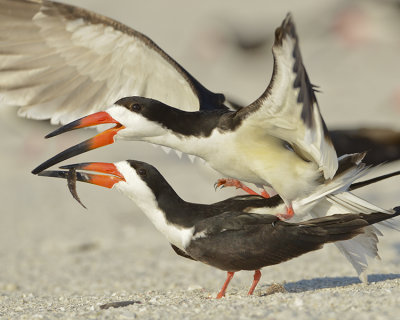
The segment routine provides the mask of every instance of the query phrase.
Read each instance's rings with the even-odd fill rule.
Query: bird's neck
[[[185,219],[185,213],[190,211],[184,210],[186,202],[180,198],[166,181],[157,181],[156,186],[143,187],[139,189],[136,189],[136,192],[129,192],[129,190],[123,190],[124,186],[119,187],[143,212],[153,224],[159,232],[163,234],[170,243],[182,250],[185,250],[186,245],[189,243],[194,229],[193,224],[189,223],[190,219]]]
[[[165,130],[162,135],[147,137],[143,139],[148,142],[165,146],[190,154],[202,157],[203,153],[209,152],[210,147],[214,146],[208,142],[217,131],[223,130],[221,127],[221,119],[227,116],[223,113],[215,111],[216,112],[181,112],[173,119],[161,124]]]
[[[183,230],[188,230],[194,227],[197,222],[220,213],[220,208],[217,206],[205,204],[200,204],[188,202],[182,199],[162,176],[160,176],[156,179],[147,181],[147,184],[151,193],[149,191],[149,196],[143,196],[135,197],[134,201],[157,227],[157,222],[160,226],[160,220],[165,219],[165,223],[178,229]]]

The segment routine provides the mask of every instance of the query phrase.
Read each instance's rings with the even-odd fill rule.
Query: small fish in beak
[[[70,191],[74,199],[86,209],[88,208],[81,202],[81,201],[77,193],[76,186],[77,177],[76,170],[75,168],[71,168],[68,172],[67,179],[69,191]]]
[[[69,190],[74,198],[76,200],[87,210],[86,206],[81,201],[76,190],[76,181],[88,183],[108,188],[112,188],[117,183],[125,180],[124,176],[121,174],[113,163],[89,162],[91,163],[81,163],[63,166],[59,168],[65,170],[47,170],[43,171],[38,174],[40,176],[54,177],[58,178],[67,179]],[[95,172],[104,174],[96,174],[84,172],[78,172],[75,170],[81,170]]]

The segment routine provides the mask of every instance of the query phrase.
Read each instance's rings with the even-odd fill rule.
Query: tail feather
[[[289,241],[295,242],[294,246],[300,246],[300,252],[304,253],[313,250],[320,248],[326,243],[334,242],[354,267],[363,281],[367,280],[366,276],[364,272],[367,269],[368,263],[367,257],[377,256],[376,244],[378,240],[377,235],[373,232],[372,225],[385,220],[393,218],[400,214],[400,210],[396,210],[393,214],[388,214],[380,212],[376,212],[369,214],[338,214],[330,216],[308,220],[297,224],[296,233],[296,237],[297,241]],[[352,241],[366,235],[367,242],[357,241]],[[375,251],[368,247],[375,248]]]
[[[380,259],[377,245],[379,241],[378,236],[382,236],[382,234],[373,224],[392,226],[394,225],[396,221],[386,219],[392,219],[400,214],[400,207],[396,207],[388,213],[384,212],[362,213],[358,215],[361,218],[369,224],[369,225],[363,228],[363,233],[360,234],[351,239],[334,243],[341,252],[352,265],[356,271],[361,281],[365,283],[367,282],[367,278],[366,271],[368,267],[368,258]],[[342,207],[340,207],[334,202],[329,203],[326,200],[324,205],[331,208],[336,206],[336,211],[347,210]],[[311,213],[312,216],[319,216],[318,206],[323,205],[320,202],[313,210]],[[356,206],[350,212],[356,212]]]
[[[337,214],[360,213],[364,214],[379,213],[384,215],[382,219],[378,222],[374,222],[381,226],[385,226],[400,231],[400,221],[384,221],[390,217],[394,217],[396,211],[383,209],[360,198],[347,191],[356,189],[376,182],[399,174],[399,171],[389,174],[384,175],[358,183],[353,182],[368,173],[373,172],[376,167],[372,168],[366,167],[361,161],[365,154],[354,154],[341,157],[339,161],[339,168],[335,177],[330,181],[328,181],[309,197],[296,202],[299,206],[298,209],[294,208],[295,212],[308,213],[314,218],[327,216]],[[368,265],[368,258],[379,258],[377,245],[378,239],[382,234],[375,226],[364,227],[363,233],[349,240],[334,243],[342,253],[353,266],[363,283],[367,281],[366,272]]]
[[[389,214],[382,212],[376,212],[372,214],[360,214],[361,217],[371,225],[374,224],[383,222],[386,220],[391,219],[395,217],[400,215],[400,206],[398,206],[390,210]]]
[[[388,214],[392,214],[395,212],[396,208],[392,210],[388,210],[381,208],[362,199],[355,195],[350,192],[346,192],[335,195],[330,195],[325,198],[333,204],[332,209],[338,213],[337,211],[341,210],[342,213],[362,213],[366,214],[374,212],[379,212]],[[400,221],[383,221],[379,222],[379,226],[384,226],[395,230],[400,231]],[[378,235],[382,235],[381,233]]]
[[[314,226],[322,228],[326,231],[328,235],[333,236],[349,233],[360,230],[361,234],[365,232],[364,228],[369,228],[373,225],[380,222],[393,218],[400,215],[400,207],[396,207],[396,208],[392,210],[392,213],[374,212],[367,214],[363,213],[355,214],[337,214],[313,219],[298,223],[301,226]]]
[[[366,154],[354,154],[344,156],[340,158],[338,172],[332,180],[328,180],[323,184],[322,184],[310,195],[304,198],[293,201],[293,207],[295,212],[298,212],[298,209],[307,211],[318,201],[329,195],[346,191],[352,183],[368,173],[368,167],[364,164],[360,162],[365,155]]]
[[[400,215],[400,205],[391,210],[390,213],[382,212],[372,212],[368,214],[364,213],[348,214],[336,214],[325,217],[316,218],[299,223],[299,225],[317,225],[325,228],[333,233],[336,232],[341,232],[343,227],[352,226],[364,227],[378,223],[385,220],[391,219],[399,215]]]
[[[352,194],[349,190],[354,190],[387,178],[399,175],[400,171],[395,172],[357,183],[353,182],[366,175],[374,171],[378,167],[370,168],[361,162],[366,153],[347,155],[339,158],[339,167],[335,176],[332,180],[327,180],[316,189],[314,193],[302,199],[298,199],[293,202],[293,208],[296,213],[293,220],[298,222],[305,215],[309,214],[314,218],[330,216],[337,214],[374,214],[375,218],[377,213],[383,214],[377,222],[378,226],[385,226],[400,231],[400,221],[386,221],[384,220],[395,216],[397,211],[390,210],[386,210],[368,202]],[[367,282],[366,271],[369,258],[379,258],[377,245],[378,239],[382,234],[375,226],[370,225],[364,228],[363,233],[356,235],[350,240],[336,242],[335,244],[341,252],[353,266],[362,281]]]
[[[352,265],[360,279],[363,283],[367,283],[367,278],[366,271],[368,267],[368,262],[367,258],[373,258],[378,257],[378,251],[377,247],[378,239],[375,234],[371,234],[373,235],[371,239],[376,239],[371,248],[366,249],[363,244],[366,240],[370,240],[368,236],[361,234],[354,238],[346,241],[342,241],[335,243],[336,246],[339,250],[346,258]]]
[[[342,192],[344,193],[330,195],[326,196],[327,200],[333,203],[337,206],[341,206],[347,213],[362,213],[366,214],[376,212],[380,212],[388,214],[392,214],[394,210],[387,210],[379,207],[355,195],[350,192]]]

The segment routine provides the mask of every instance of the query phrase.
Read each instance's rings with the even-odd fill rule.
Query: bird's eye
[[[136,103],[132,104],[130,107],[131,111],[138,112],[141,110],[141,105]]]
[[[142,169],[138,169],[138,171],[137,171],[140,176],[146,176],[146,172],[147,173],[145,169],[141,168]]]

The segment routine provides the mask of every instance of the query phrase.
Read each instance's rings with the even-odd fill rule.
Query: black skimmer
[[[224,109],[224,104],[229,106],[222,94],[212,93],[146,36],[119,22],[87,10],[64,4],[47,1],[19,0],[0,0],[0,104],[20,106],[19,115],[34,119],[51,119],[52,124],[64,124],[93,112],[103,110],[105,105],[110,105],[121,97],[134,94],[156,99],[180,109],[190,111],[213,109]],[[333,139],[335,146],[340,145],[343,140],[334,135]],[[346,139],[352,141],[353,135],[345,133]],[[381,152],[376,152],[383,163]]]
[[[104,106],[112,103],[122,96],[133,94],[155,98],[163,102],[186,111],[226,110],[224,96],[207,90],[191,75],[146,36],[114,20],[77,7],[48,1],[18,0],[0,0],[0,103],[20,106],[19,114],[34,119],[50,119],[53,124],[66,124],[71,120],[95,111],[101,110]],[[297,54],[295,68],[300,67],[297,71],[298,98],[302,98],[305,106],[310,98],[315,98],[301,61],[301,57]],[[109,131],[110,136],[102,141],[99,137],[94,144],[84,144],[69,154],[63,152],[63,157],[70,157],[91,148],[112,142],[117,129]],[[329,153],[333,150],[324,139],[328,137],[321,134],[318,138]],[[319,117],[318,107],[311,108],[318,115],[314,120],[318,123]],[[238,118],[246,118],[245,112],[238,112]],[[195,133],[202,134],[202,129],[192,128]],[[60,156],[53,159],[53,163],[62,160]],[[191,128],[186,126],[184,134],[190,132]],[[300,150],[294,142],[296,153]],[[304,119],[310,115],[305,111]],[[277,52],[275,58],[282,57]],[[101,122],[101,116],[95,120]],[[39,170],[43,170],[45,166],[41,166]],[[274,87],[272,82],[269,89]]]
[[[37,173],[61,161],[86,151],[109,144],[119,139],[144,141],[169,147],[202,158],[215,169],[226,176],[262,186],[271,186],[285,201],[288,208],[286,218],[293,216],[292,200],[310,193],[320,184],[333,178],[338,166],[337,156],[317,103],[314,86],[310,82],[303,64],[296,32],[292,18],[289,13],[275,33],[275,41],[273,46],[274,64],[273,75],[269,85],[263,94],[251,104],[235,112],[225,108],[217,108],[192,112],[174,108],[158,100],[136,96],[126,97],[119,100],[106,110],[87,116],[63,126],[46,137],[51,137],[74,129],[113,122],[116,126],[82,143],[64,151],[35,168],[32,172]]]
[[[260,196],[239,196],[209,205],[192,203],[187,202],[180,198],[155,167],[143,162],[128,160],[115,163],[85,163],[63,166],[66,171],[43,171],[39,175],[62,178],[69,178],[69,170],[83,170],[87,172],[76,172],[76,180],[110,188],[116,189],[132,200],[142,210],[155,226],[167,239],[177,254],[190,259],[197,260],[223,270],[227,271],[227,278],[217,298],[223,297],[227,287],[235,272],[242,270],[254,270],[254,280],[248,294],[252,294],[261,276],[260,268],[280,263],[314,250],[320,249],[325,243],[332,242],[345,243],[363,236],[370,240],[363,244],[365,248],[376,245],[377,239],[372,225],[394,217],[400,214],[400,207],[386,212],[376,212],[362,213],[362,208],[350,209],[348,214],[337,214],[296,223],[289,223],[282,221],[276,216],[285,204],[279,196],[266,199]],[[310,210],[310,203],[303,202],[304,209]],[[354,188],[370,183],[369,181],[354,186]],[[263,209],[264,213],[253,213],[258,209]],[[322,209],[317,203],[313,210]]]

